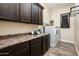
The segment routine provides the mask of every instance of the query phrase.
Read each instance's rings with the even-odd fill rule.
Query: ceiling
[[[58,8],[61,8],[67,6],[72,6],[76,4],[74,3],[44,3],[44,5],[45,5],[51,10]]]

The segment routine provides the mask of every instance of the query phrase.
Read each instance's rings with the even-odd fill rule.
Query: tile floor
[[[44,56],[77,56],[77,54],[73,44],[68,43],[59,41],[56,47],[52,48],[53,47],[49,48],[49,49],[45,54]]]

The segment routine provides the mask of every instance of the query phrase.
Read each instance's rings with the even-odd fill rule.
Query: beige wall
[[[70,22],[70,28],[64,28],[62,29],[61,27],[61,41],[63,41],[67,42],[74,43],[74,17],[71,17]],[[52,11],[51,17],[52,19],[50,20],[54,20],[54,26],[59,26],[60,28],[60,14],[67,13],[70,11],[70,7],[73,6],[73,5],[69,6],[68,6],[56,9]]]

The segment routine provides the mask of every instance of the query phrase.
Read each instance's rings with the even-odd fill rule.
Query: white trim
[[[69,41],[65,40],[61,40],[59,41],[67,42],[73,44],[74,44],[74,41]]]
[[[78,56],[79,56],[79,52],[77,47],[75,43],[74,44],[75,48]]]

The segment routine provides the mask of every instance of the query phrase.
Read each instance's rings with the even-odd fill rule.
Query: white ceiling
[[[45,5],[51,10],[58,8],[61,8],[67,6],[72,6],[76,4],[74,3],[44,3],[44,5]]]

